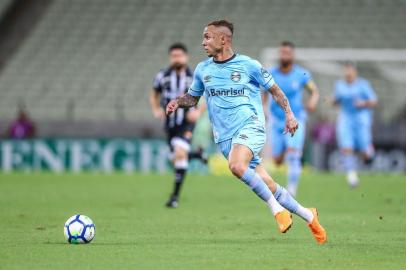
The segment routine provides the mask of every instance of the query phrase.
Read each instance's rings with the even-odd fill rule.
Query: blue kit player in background
[[[312,79],[310,72],[302,67],[294,63],[294,43],[287,41],[280,43],[279,52],[279,65],[270,69],[269,70],[277,84],[281,87],[288,99],[292,110],[299,123],[299,127],[293,136],[289,134],[284,133],[285,119],[285,113],[275,100],[272,100],[268,106],[268,93],[263,94],[263,101],[265,114],[269,109],[270,139],[272,157],[278,166],[285,160],[288,167],[287,176],[288,181],[287,188],[291,195],[296,196],[299,180],[301,174],[302,168],[301,160],[305,138],[307,112],[311,112],[315,111],[319,98],[319,94],[316,85]],[[303,90],[306,89],[310,94],[306,104],[303,103]]]
[[[344,71],[345,79],[336,81],[333,99],[333,104],[339,106],[340,110],[337,121],[336,132],[336,136],[338,141],[338,145],[342,154],[344,167],[347,174],[347,182],[352,187],[358,186],[359,178],[357,174],[357,160],[354,154],[355,151],[359,152],[366,161],[372,160],[374,153],[374,149],[372,141],[372,130],[373,114],[372,110],[378,103],[377,97],[369,82],[363,78],[357,77],[357,70],[354,63],[349,62],[345,64]]]
[[[298,127],[298,123],[290,107],[289,102],[285,95],[274,81],[271,74],[264,69],[259,62],[247,56],[234,53],[232,48],[233,24],[225,20],[210,22],[204,29],[202,45],[209,58],[199,63],[194,73],[192,84],[189,89],[188,93],[169,102],[165,111],[169,116],[179,108],[187,108],[195,106],[198,102],[201,96],[205,96],[208,111],[214,134],[214,139],[219,148],[228,161],[229,168],[234,175],[249,187],[260,198],[269,206],[278,224],[279,231],[285,233],[292,225],[291,213],[298,215],[306,221],[317,242],[321,244],[327,240],[326,232],[318,221],[318,216],[316,208],[306,208],[301,205],[290,195],[288,191],[274,181],[269,175],[261,164],[260,152],[264,146],[266,138],[264,113],[263,112],[260,87],[270,92],[275,100],[283,109],[285,113],[285,131],[294,134]]]

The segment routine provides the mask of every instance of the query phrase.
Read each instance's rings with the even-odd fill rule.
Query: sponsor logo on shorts
[[[244,140],[248,139],[248,136],[244,134],[241,134],[237,137]]]

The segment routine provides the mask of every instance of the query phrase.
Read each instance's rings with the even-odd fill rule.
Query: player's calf
[[[271,191],[268,187],[264,180],[257,174],[255,170],[249,167],[250,161],[252,160],[253,156],[252,152],[246,145],[235,144],[232,146],[232,150],[229,155],[229,167],[232,173],[244,183],[251,188],[252,191],[268,205],[276,219],[280,232],[284,233],[292,226],[292,221],[290,213],[281,206],[276,200]]]
[[[187,172],[188,166],[188,160],[187,151],[181,147],[175,146],[174,157],[173,161],[175,177],[173,191],[167,203],[166,204],[167,207],[174,208],[178,206],[178,199],[180,194],[181,188],[185,178]]]
[[[292,196],[296,196],[298,186],[302,169],[301,158],[301,152],[295,149],[288,149],[287,154],[286,152],[285,159],[288,167],[287,174],[288,183],[287,185],[287,189]]]
[[[343,165],[347,175],[347,182],[351,188],[357,187],[359,183],[359,178],[357,172],[357,159],[352,149],[346,148],[342,149],[341,148],[342,159]]]

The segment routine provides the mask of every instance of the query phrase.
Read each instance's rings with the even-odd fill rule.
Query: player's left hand
[[[290,133],[291,135],[292,137],[298,128],[299,126],[299,124],[294,115],[292,114],[294,113],[290,113],[286,115],[286,124],[284,134]]]
[[[175,99],[176,100],[172,100],[167,104],[166,111],[166,115],[170,115],[171,114],[175,111],[176,111],[179,105],[178,104],[177,100]]]

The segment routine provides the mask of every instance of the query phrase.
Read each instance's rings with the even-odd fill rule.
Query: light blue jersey
[[[334,98],[340,106],[339,120],[340,119],[357,123],[365,123],[372,124],[372,110],[369,108],[358,108],[354,105],[356,101],[370,101],[377,100],[377,96],[370,85],[368,81],[362,78],[357,78],[353,83],[349,83],[344,80],[338,80],[335,85],[334,94]]]
[[[279,67],[274,67],[269,70],[273,77],[275,81],[285,94],[289,101],[292,110],[295,116],[300,120],[304,121],[306,116],[306,111],[303,104],[303,90],[305,86],[312,78],[310,72],[298,65],[294,64],[291,70],[287,73],[282,72]],[[285,114],[282,108],[272,99],[270,103],[270,107],[271,117],[275,118],[275,120],[285,121]]]
[[[367,80],[359,78],[354,81],[355,82],[349,83],[343,80],[337,81],[335,85],[334,96],[335,101],[340,105],[340,110],[337,122],[336,130],[338,143],[340,148],[346,148],[363,151],[369,151],[372,145],[371,127],[372,123],[372,110],[369,108],[357,108],[355,105],[356,101],[374,101],[378,98]]]
[[[304,144],[306,131],[305,126],[306,116],[307,114],[303,104],[303,90],[305,86],[312,78],[310,72],[298,65],[294,64],[291,70],[287,73],[282,72],[279,67],[270,68],[269,70],[275,81],[288,98],[292,111],[298,120],[299,124],[299,128],[292,137],[290,134],[283,134],[285,127],[285,112],[272,98],[270,102],[270,130],[269,128],[270,136],[270,142],[273,157],[277,157],[283,154],[287,148],[295,149],[301,152]]]
[[[210,119],[212,126],[215,142],[218,143],[232,138],[246,123],[250,119],[254,117],[256,122],[264,126],[265,122],[261,98],[260,87],[268,90],[274,83],[272,76],[264,69],[258,61],[254,60],[247,56],[236,54],[226,61],[218,62],[210,58],[198,64],[194,73],[193,82],[188,92],[191,96],[205,96]]]

